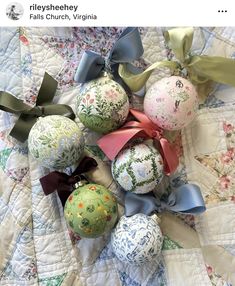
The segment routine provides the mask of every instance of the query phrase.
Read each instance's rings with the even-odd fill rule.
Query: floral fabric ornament
[[[148,216],[144,214],[137,214],[131,217],[122,216],[114,230],[111,235],[111,243],[113,251],[118,259],[129,264],[136,265],[142,265],[150,262],[155,263],[159,262],[163,239],[162,233],[158,224],[156,220],[156,216]]]
[[[76,113],[82,123],[88,128],[99,133],[107,133],[120,127],[125,121],[128,115],[129,109],[129,102],[128,97],[124,89],[118,83],[114,81],[108,76],[104,76],[97,79],[92,80],[87,83],[83,84],[79,93],[77,97]]]
[[[163,160],[160,154],[155,147],[145,142],[138,144],[134,144],[122,150],[114,160],[112,163],[112,173],[113,177],[116,181],[124,190],[135,193],[142,194],[147,193],[154,190],[156,186],[161,180],[163,177]]]
[[[143,53],[143,48],[140,35],[137,28],[129,27],[124,30],[111,49],[106,58],[103,58],[101,55],[89,50],[84,51],[74,78],[76,82],[83,84],[77,98],[77,108],[76,106],[77,115],[83,124],[90,129],[99,133],[107,133],[116,129],[124,123],[128,115],[129,105],[128,97],[125,91],[130,92],[128,87],[118,74],[118,67],[120,63],[127,63],[129,68],[134,72],[139,72],[141,71],[130,63],[140,58]]]
[[[39,90],[35,106],[33,107],[29,105],[24,103],[22,100],[18,99],[13,95],[9,93],[4,91],[0,91],[0,110],[1,110],[15,114],[20,115],[16,121],[9,135],[13,137],[22,142],[26,141],[28,137],[30,131],[33,126],[36,122],[38,118],[53,115],[58,115],[65,116],[71,119],[75,119],[75,114],[70,106],[63,104],[53,104],[52,101],[56,92],[57,86],[58,84],[56,80],[47,73],[45,72],[42,83]]]
[[[81,131],[75,122],[68,118],[62,116],[56,115],[50,115],[52,116],[43,117],[39,118],[37,122],[33,126],[30,131],[28,139],[28,144],[29,150],[31,154],[35,159],[39,161],[41,165],[49,168],[58,169],[62,169],[72,165],[76,163],[80,157],[84,149],[84,138]]]
[[[168,30],[164,33],[165,39],[171,48],[177,60],[175,61],[171,61],[167,60],[154,63],[141,73],[134,73],[129,70],[128,65],[124,63],[119,65],[118,71],[119,75],[132,91],[138,91],[143,87],[153,71],[156,69],[164,67],[170,68],[174,74],[179,74],[179,70],[186,69],[189,79],[195,84],[203,84],[211,80],[220,83],[235,86],[234,74],[235,72],[235,62],[233,58],[227,58],[214,56],[196,55],[190,51],[193,41],[194,29],[190,27],[185,27],[183,28],[176,28]]]
[[[95,238],[100,236],[110,231],[113,227],[116,222],[118,215],[117,203],[116,200],[109,190],[102,186],[97,184],[87,184],[77,188],[68,198],[65,205],[64,212],[65,218],[68,224],[72,231],[82,237],[91,238]]]
[[[168,140],[164,137],[163,130],[159,126],[155,124],[143,113],[137,110],[130,109],[130,114],[133,115],[136,120],[127,122],[119,129],[108,134],[104,136],[97,141],[98,145],[110,160],[114,160],[118,154],[125,146],[129,141],[135,138],[153,139],[159,146],[159,151],[164,161],[164,172],[168,175],[174,172],[178,166],[179,162],[178,158],[173,147]]]
[[[170,77],[161,79],[153,84],[148,90],[145,96],[144,101],[144,112],[152,122],[156,124],[163,129],[170,130],[176,130],[181,129],[188,125],[194,118],[196,114],[198,107],[198,96],[195,88],[192,83],[185,79],[181,77],[177,76],[172,76]]]

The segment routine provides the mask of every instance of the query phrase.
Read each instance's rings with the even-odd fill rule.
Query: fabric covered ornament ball
[[[191,82],[181,77],[177,76],[170,76],[172,77],[162,79],[153,84],[148,90],[145,96],[144,101],[144,113],[148,116],[150,120],[159,126],[163,129],[170,130],[177,130],[182,128],[189,124],[194,118],[196,114],[198,107],[198,96],[195,88]]]
[[[153,190],[163,177],[163,160],[160,154],[157,149],[150,144],[145,142],[143,143],[135,144],[122,150],[114,160],[112,163],[112,174],[114,179],[124,190],[136,193],[141,194],[147,193]]]
[[[128,115],[129,109],[129,102],[128,97],[125,91],[122,86],[117,83],[107,76],[90,81],[82,86],[79,94],[77,98],[76,113],[82,123],[88,128],[99,133],[107,133],[120,127],[125,121]]]
[[[76,189],[69,197],[66,202],[64,210],[65,217],[68,224],[72,231],[82,237],[91,238],[95,238],[100,236],[110,231],[113,227],[117,219],[118,213],[117,204],[116,200],[109,190],[102,186],[97,184],[88,184],[83,186]]]
[[[32,156],[40,162],[42,166],[55,169],[62,169],[72,165],[76,163],[80,157],[84,149],[84,138],[81,131],[75,122],[68,118],[62,116],[56,115],[50,115],[52,116],[40,117],[30,131],[28,138],[28,144],[29,150]]]
[[[111,236],[111,243],[113,251],[119,260],[132,264],[139,265],[156,260],[157,261],[162,249],[163,237],[159,226],[155,218],[144,214],[137,214],[130,217],[122,216],[113,232]]]

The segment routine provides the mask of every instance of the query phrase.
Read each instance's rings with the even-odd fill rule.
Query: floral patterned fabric
[[[29,150],[31,154],[42,166],[50,168],[58,169],[62,169],[72,165],[76,163],[80,157],[84,149],[84,139],[81,131],[77,125],[73,121],[68,118],[56,115],[46,116],[48,117],[41,118],[35,123],[31,130],[29,134],[28,140],[28,144]]]
[[[118,214],[117,213],[117,205],[115,197],[105,188],[103,186],[95,184],[88,184],[83,186],[76,189],[68,198],[66,202],[64,210],[65,218],[67,219],[68,225],[73,231],[74,233],[84,237],[92,238],[100,236],[106,232],[110,232],[116,222]]]
[[[165,238],[163,253],[158,265],[152,264],[138,267],[119,262],[115,257],[110,244],[110,236],[106,236],[88,241],[68,231],[61,206],[56,194],[45,197],[39,183],[39,178],[46,174],[47,170],[38,166],[37,162],[28,154],[27,144],[20,144],[10,137],[9,133],[16,119],[13,115],[0,111],[0,233],[0,284],[8,286],[15,285],[91,286],[89,285],[139,285],[143,286],[164,285],[195,285],[195,281],[200,281],[201,285],[235,286],[233,261],[235,245],[233,233],[234,212],[233,189],[233,142],[234,110],[229,111],[228,106],[233,106],[235,101],[233,88],[217,85],[206,99],[201,100],[200,109],[195,120],[200,125],[176,133],[171,139],[175,142],[181,163],[177,171],[170,179],[163,191],[173,188],[187,181],[194,182],[201,186],[209,210],[202,217],[182,216],[175,217],[182,228]],[[1,28],[0,79],[0,88],[9,92],[18,98],[31,105],[35,104],[37,95],[45,70],[60,83],[55,98],[55,102],[69,104],[75,111],[76,99],[80,88],[73,78],[84,49],[90,49],[106,56],[123,30],[123,27],[99,28],[86,27],[64,28],[35,28],[31,27],[21,28]],[[228,27],[196,28],[192,52],[200,54],[234,57],[235,49],[234,28]],[[164,28],[140,28],[145,51],[143,58],[137,65],[144,67],[156,61],[173,58],[172,52],[166,45],[162,36]],[[87,149],[98,155],[106,170],[110,170],[109,162],[95,145],[98,136],[78,123],[83,129]],[[168,70],[155,71],[147,83],[147,88],[158,79],[170,75]],[[132,95],[129,99],[131,107],[143,109],[143,99]],[[203,250],[214,246],[212,253],[216,254],[206,263],[200,251],[201,244]],[[203,126],[208,122],[209,112],[216,115],[210,120],[218,125]],[[111,179],[109,183],[114,193],[119,194],[114,183]],[[105,181],[109,175],[101,174],[98,181]],[[201,240],[192,243],[192,237],[198,236]],[[186,144],[185,137],[190,132],[190,139]],[[192,148],[198,152],[191,154]],[[206,115],[201,122],[202,113]],[[67,172],[73,171],[68,168]],[[197,169],[193,172],[195,165]]]
[[[129,102],[128,97],[124,89],[117,83],[107,76],[89,82],[83,85],[77,97],[77,114],[82,123],[87,127],[94,131],[101,133],[107,133],[111,131],[116,129],[124,123],[126,119],[129,112]]]
[[[162,128],[168,130],[177,130],[181,129],[191,122],[194,119],[196,111],[198,107],[198,98],[197,93],[194,86],[188,81],[181,77],[173,76],[169,78],[164,78],[158,81],[149,88],[146,94],[144,101],[144,110],[145,114],[149,117],[149,119]]]
[[[141,143],[132,145],[122,150],[114,160],[112,163],[112,171],[113,177],[122,188],[126,191],[137,193],[147,193],[154,190],[156,186],[161,180],[163,177],[163,160],[160,154],[155,147],[150,144],[152,143]]]
[[[161,231],[156,219],[156,218],[147,216],[143,214],[136,214],[131,217],[122,216],[117,225],[111,236],[111,243],[113,250],[115,254],[121,261],[128,262],[135,265],[139,265],[147,263],[159,263],[159,259],[162,247],[162,242],[163,240]]]

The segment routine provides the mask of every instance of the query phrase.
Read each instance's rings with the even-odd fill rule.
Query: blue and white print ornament
[[[114,230],[111,235],[111,243],[113,251],[119,260],[126,262],[130,264],[139,265],[150,262],[154,261],[158,262],[160,255],[162,247],[163,239],[162,233],[158,224],[156,215],[152,216],[148,216],[144,214],[137,214],[130,217],[122,216]]]
[[[115,159],[112,163],[112,174],[114,179],[124,190],[139,194],[147,193],[153,190],[163,177],[163,161],[161,156],[157,149],[149,143],[145,142],[143,143],[135,144],[122,150]]]
[[[29,151],[34,158],[39,161],[42,166],[55,169],[62,169],[77,163],[84,149],[84,138],[81,131],[76,123],[69,118],[57,115],[50,115],[52,116],[40,117],[31,129],[28,138],[28,145]]]

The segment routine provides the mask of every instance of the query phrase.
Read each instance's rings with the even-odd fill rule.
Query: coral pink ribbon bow
[[[130,113],[139,121],[131,121],[124,124],[122,128],[103,136],[102,138],[97,141],[98,145],[110,160],[113,160],[129,140],[133,138],[151,138],[158,141],[160,144],[160,152],[163,158],[164,162],[164,172],[168,175],[175,171],[179,163],[179,161],[174,149],[173,148],[166,138],[163,137],[163,130],[158,126],[151,121],[149,119],[145,114],[139,111],[134,109],[130,109]]]

